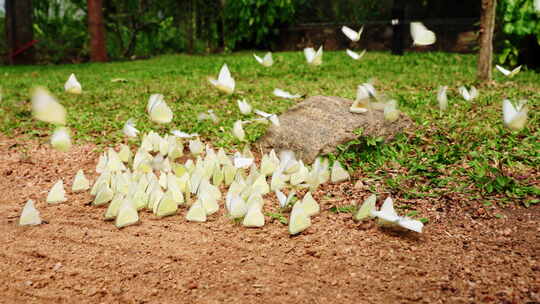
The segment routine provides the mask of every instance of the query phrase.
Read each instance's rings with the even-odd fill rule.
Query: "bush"
[[[502,49],[498,57],[499,64],[505,63],[509,65],[514,66],[518,64],[519,57],[523,50],[522,47],[526,40],[532,38],[536,39],[537,44],[540,45],[540,12],[536,11],[533,4],[533,0],[505,0],[499,2],[498,11],[498,15],[502,28]]]
[[[304,0],[275,0],[271,1],[263,0],[235,0],[226,2],[224,15],[226,27],[225,35],[227,47],[233,49],[241,44],[248,47],[258,46],[263,47],[271,47],[272,43],[279,33],[280,27],[292,22],[298,7],[303,4]]]

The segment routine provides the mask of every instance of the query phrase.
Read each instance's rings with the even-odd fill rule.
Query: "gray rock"
[[[297,157],[307,164],[312,163],[317,156],[334,152],[337,146],[359,137],[353,132],[358,129],[363,129],[362,136],[375,137],[382,137],[389,140],[402,131],[410,128],[413,124],[410,118],[402,113],[397,121],[390,123],[384,120],[383,111],[379,109],[375,109],[363,114],[355,114],[348,110],[354,101],[338,97],[324,96],[313,96],[297,104],[279,117],[281,127],[270,126],[266,134],[259,139],[257,144],[265,151],[272,149],[278,151],[288,149],[294,151]]]

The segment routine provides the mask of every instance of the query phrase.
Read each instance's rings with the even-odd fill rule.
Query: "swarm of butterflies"
[[[184,205],[188,210],[185,215],[186,220],[194,222],[204,222],[220,208],[219,201],[224,200],[228,217],[239,220],[245,227],[263,227],[266,221],[263,208],[272,194],[277,198],[279,212],[289,212],[288,228],[290,235],[298,234],[311,226],[311,218],[320,212],[320,207],[312,194],[321,185],[328,182],[336,183],[351,179],[348,173],[336,160],[330,168],[328,159],[318,158],[311,167],[296,159],[293,151],[282,151],[279,155],[273,150],[263,155],[258,166],[247,143],[242,151],[229,155],[222,149],[216,151],[201,141],[198,134],[174,130],[169,134],[162,136],[154,131],[141,136],[140,145],[134,155],[128,145],[121,145],[119,152],[111,148],[100,157],[95,170],[100,175],[92,185],[81,169],[77,172],[72,183],[72,192],[89,191],[93,197],[92,206],[107,205],[103,220],[114,221],[117,228],[139,223],[139,212],[147,210],[159,218],[177,214]],[[66,126],[66,110],[45,88],[35,88],[32,94],[32,110],[34,118],[58,126],[51,137],[51,146],[61,151],[68,151],[72,145],[69,130]],[[388,226],[422,232],[423,225],[420,221],[398,215],[394,209],[392,197],[387,197],[380,209],[376,208],[376,196],[372,195],[362,203],[354,217],[358,221],[375,218],[381,226]],[[358,86],[356,99],[350,108],[350,112],[360,114],[366,113],[373,109],[383,109],[385,120],[392,122],[398,119],[400,114],[395,101],[376,91],[372,83],[365,83]],[[238,120],[233,125],[232,134],[241,141],[245,141],[244,125],[248,123],[272,123],[276,128],[280,126],[278,115],[255,109],[245,100],[238,100],[237,104],[241,113],[247,115],[253,112],[260,117],[250,120]],[[518,130],[524,127],[527,119],[527,108],[523,100],[517,106],[508,100],[503,100],[503,122],[509,129]],[[172,122],[173,113],[161,94],[152,94],[149,98],[146,109],[150,120],[160,125]],[[209,83],[225,94],[233,94],[236,83],[225,63],[220,71],[217,79],[209,79]],[[429,45],[435,43],[435,34],[419,22],[412,22],[410,28],[415,45]],[[19,225],[37,225],[43,223],[32,199],[28,200],[22,211]],[[67,201],[62,178],[50,189],[46,201],[53,204]],[[322,46],[316,51],[312,48],[306,48],[304,52],[307,63],[311,65],[321,65],[323,53]],[[74,94],[82,94],[82,86],[72,73],[65,84],[65,91]],[[140,134],[133,119],[128,119],[122,130],[126,137],[138,138]],[[440,86],[437,95],[439,108],[442,112],[448,108],[447,86]],[[478,96],[478,89],[461,87],[457,90],[469,102]],[[341,30],[353,42],[359,41],[363,30],[355,31],[345,26]],[[254,54],[255,60],[266,68],[273,65],[272,53],[268,53],[261,58]],[[279,98],[296,99],[302,97],[277,88],[272,93]],[[220,119],[212,110],[198,115],[199,120],[209,119],[216,122]],[[521,66],[512,71],[496,66],[505,76],[512,77],[518,73]],[[359,54],[347,48],[346,53],[355,60],[362,58],[366,51]],[[301,199],[295,196],[298,190],[307,190]],[[189,150],[189,155],[184,155],[184,150]]]

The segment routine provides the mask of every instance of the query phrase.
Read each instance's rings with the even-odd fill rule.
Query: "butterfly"
[[[46,201],[49,203],[58,203],[67,201],[67,199],[65,196],[65,192],[63,184],[63,180],[60,179],[60,180],[56,182],[50,190],[47,197]]]
[[[172,132],[171,130],[171,134],[177,137],[182,138],[192,138],[197,137],[200,135],[197,133],[188,133],[181,131],[177,130],[173,130]]]
[[[51,144],[53,148],[63,152],[68,152],[71,147],[71,138],[69,134],[69,130],[65,127],[60,127],[56,129],[51,137]]]
[[[265,223],[265,219],[260,206],[256,204],[251,204],[253,205],[250,205],[246,214],[243,220],[242,225],[246,227],[263,227]]]
[[[290,215],[290,217],[288,229],[290,234],[293,235],[297,234],[303,231],[311,226],[311,220],[304,210],[303,205],[298,203],[294,205]]]
[[[130,161],[132,153],[128,145],[122,144],[119,153],[118,151],[118,155],[121,161],[125,163],[127,163]]]
[[[439,86],[438,92],[437,95],[437,99],[440,111],[444,111],[446,110],[448,105],[447,95],[446,91],[447,93],[448,86]]]
[[[40,216],[39,211],[35,208],[34,203],[34,201],[30,199],[26,203],[23,208],[19,219],[19,224],[20,226],[31,225],[38,225],[42,223],[42,220]]]
[[[301,202],[303,208],[305,213],[309,216],[317,215],[320,211],[320,207],[316,200],[312,196],[311,192],[307,192],[304,196]]]
[[[417,220],[414,220],[407,217],[402,217],[397,214],[394,209],[393,205],[393,201],[391,197],[388,197],[384,202],[380,210],[372,210],[371,215],[378,218],[381,225],[386,226],[396,226],[422,233],[423,223]]]
[[[252,107],[245,99],[243,100],[237,100],[237,102],[239,109],[242,114],[247,115],[252,112]]]
[[[66,92],[74,94],[81,94],[82,92],[82,87],[81,85],[76,78],[77,77],[73,74],[71,74],[66,82],[64,86]]]
[[[113,199],[114,195],[114,192],[108,184],[103,184],[98,188],[97,193],[92,203],[92,205],[96,206],[103,205],[109,202]]]
[[[163,217],[172,215],[176,214],[176,213],[178,209],[178,205],[174,198],[173,193],[169,188],[155,207],[155,215],[159,217]]]
[[[360,221],[365,219],[369,217],[371,217],[371,213],[375,208],[376,200],[376,196],[377,195],[373,194],[366,199],[364,201],[360,208],[358,210],[354,217],[355,220]]]
[[[343,26],[341,29],[342,31],[351,41],[356,42],[360,40],[362,32],[364,27],[362,26],[359,30],[358,32],[357,32],[346,26]]]
[[[201,141],[197,139],[198,140],[190,140],[189,143],[189,147],[190,151],[193,155],[197,155],[202,154],[202,153],[204,149],[204,145]]]
[[[218,76],[218,79],[209,79],[210,83],[214,86],[219,90],[227,94],[231,94],[234,92],[235,86],[235,80],[232,78],[229,70],[227,64],[224,64],[221,69]]]
[[[276,88],[275,90],[274,88],[273,94],[278,97],[282,98],[291,99],[296,99],[301,97],[301,95],[297,94],[294,95],[288,92],[278,88]]]
[[[350,179],[350,175],[349,174],[346,170],[342,168],[340,162],[336,160],[333,165],[331,171],[331,181],[334,183],[341,182]]]
[[[306,48],[304,49],[304,53],[307,63],[311,65],[317,66],[322,64],[323,49],[323,45],[316,51],[312,48]]]
[[[274,125],[278,127],[280,126],[280,122],[278,116],[275,114],[266,113],[266,112],[259,110],[255,109],[257,110],[254,110],[254,113],[262,117],[265,121],[269,121]]]
[[[253,163],[254,162],[254,158],[252,157],[247,157],[243,155],[242,155],[238,152],[236,152],[233,159],[234,167],[237,168],[241,169],[242,168],[246,168],[250,167]]]
[[[62,125],[66,125],[66,111],[62,105],[58,103],[52,95],[45,89],[38,87],[33,90],[32,99],[32,108],[33,116],[37,119],[46,122]]]
[[[271,51],[265,54],[266,55],[262,58],[261,58],[255,54],[254,55],[255,59],[262,65],[266,67],[269,67],[273,65],[273,60]]]
[[[136,224],[139,220],[138,212],[131,202],[127,199],[125,199],[119,208],[118,214],[116,218],[115,225],[118,228],[122,228],[131,225]]]
[[[347,49],[346,52],[353,60],[358,60],[362,58],[365,55],[366,51],[367,50],[361,51],[363,52],[359,54],[351,50]]]
[[[120,208],[125,199],[125,196],[117,193],[108,206],[106,211],[104,215],[105,220],[112,220],[116,218],[118,214]]]
[[[522,67],[523,66],[519,66],[510,71],[502,67],[503,66],[496,65],[496,68],[503,74],[509,78],[511,78],[520,72],[520,71]]]
[[[162,124],[169,123],[172,121],[173,115],[172,111],[164,100],[163,95],[159,94],[153,94],[150,98],[148,103],[147,110],[151,120],[154,122]]]
[[[240,195],[236,194],[237,195],[232,195],[232,196],[229,201],[228,206],[229,213],[232,218],[239,218],[244,217],[248,210],[248,208],[245,202]]]
[[[282,192],[279,190],[275,190],[275,193],[281,208],[285,208],[292,200],[295,196],[295,192],[293,191],[290,192],[288,196],[287,196]]]
[[[213,110],[208,110],[207,113],[200,113],[198,116],[198,120],[201,121],[206,120],[210,120],[214,122],[214,123],[218,123],[219,122],[219,118],[216,115]]]
[[[505,126],[512,130],[517,131],[521,129],[525,126],[527,119],[527,114],[528,110],[526,104],[525,106],[526,101],[522,101],[515,107],[510,100],[506,99],[502,103],[503,115],[503,121]]]
[[[434,44],[436,41],[436,37],[435,33],[426,28],[424,24],[421,22],[411,22],[410,25],[410,32],[413,39],[413,45],[424,46]]]
[[[467,90],[466,87],[462,86],[457,89],[466,101],[471,101],[477,97],[478,97],[478,90],[473,86],[470,87],[470,90]]]
[[[197,200],[189,209],[186,215],[186,219],[189,221],[198,222],[206,222],[207,218],[206,210],[204,208],[200,200]]]
[[[233,135],[241,141],[244,141],[245,139],[245,132],[243,128],[243,123],[241,120],[237,120],[233,125],[233,129],[232,131]]]
[[[349,110],[353,113],[365,113],[369,111],[370,105],[370,99],[376,96],[376,92],[374,86],[369,83],[365,83],[357,86],[357,91],[356,98]]]
[[[385,105],[383,115],[384,113],[384,118],[386,121],[393,122],[397,120],[399,118],[400,112],[397,108],[397,102],[394,100],[389,100]]]
[[[90,187],[90,183],[88,179],[86,178],[82,169],[79,169],[76,174],[72,185],[72,191],[75,192],[84,191],[89,189]]]
[[[130,118],[131,119],[128,119],[124,125],[123,130],[122,130],[125,136],[126,135],[128,137],[136,137],[139,132],[140,131],[135,128],[135,123],[134,119]]]

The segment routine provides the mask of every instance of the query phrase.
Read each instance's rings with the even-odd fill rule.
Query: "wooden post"
[[[102,0],[87,0],[88,12],[88,29],[90,36],[90,56],[91,61],[96,62],[104,62],[108,60],[107,56],[105,36],[105,29],[103,19]]]
[[[33,39],[32,6],[32,0],[8,0],[5,2],[6,16],[5,22],[6,26],[6,35],[9,52],[8,57],[10,64],[33,64],[35,61],[35,50],[33,46],[35,42]]]
[[[477,77],[479,81],[484,82],[491,81],[492,77],[493,44],[493,38],[495,25],[496,7],[496,0],[482,0],[480,24],[480,32],[479,43],[480,49],[478,57],[478,66]]]

